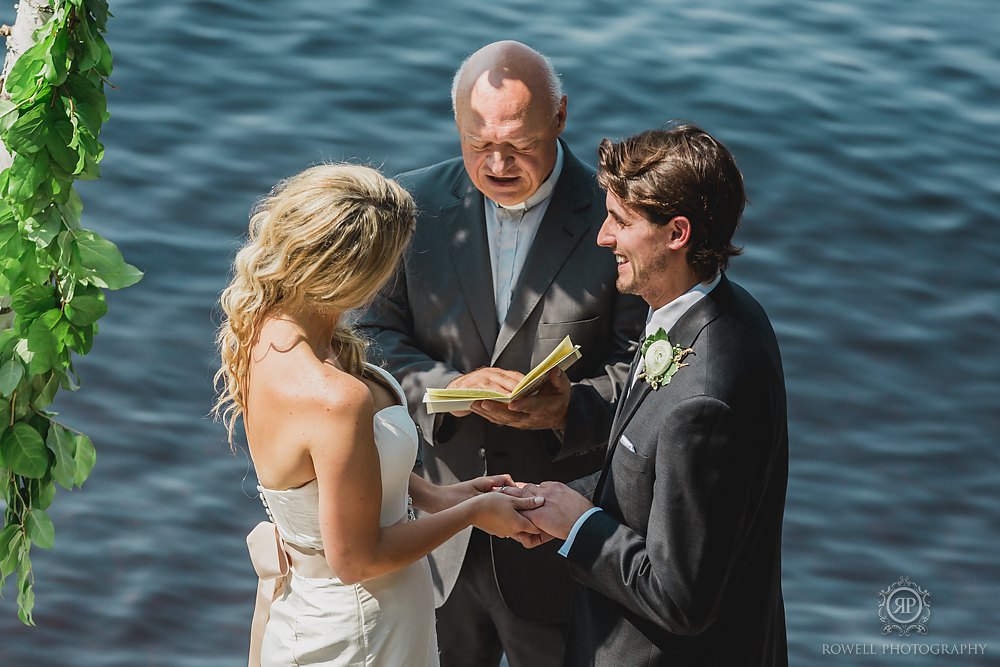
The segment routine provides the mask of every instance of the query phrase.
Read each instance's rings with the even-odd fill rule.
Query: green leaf
[[[9,400],[0,400],[0,440],[2,436],[11,425],[10,422],[10,416],[11,408]],[[1,468],[7,465],[4,460],[2,448],[0,448],[0,473],[4,472]],[[3,484],[2,479],[0,479],[0,484]],[[2,478],[3,474],[0,474],[0,478]]]
[[[19,316],[29,318],[40,314],[46,311],[57,308],[56,294],[51,286],[30,285],[17,290],[12,296],[11,306]]]
[[[70,491],[75,483],[77,467],[77,463],[75,458],[77,442],[72,433],[57,423],[51,423],[46,441],[47,448],[54,453],[55,464],[52,470],[53,479],[61,486]]]
[[[18,335],[11,329],[5,329],[0,332],[0,359],[13,353],[14,346],[20,339]]]
[[[86,0],[87,9],[90,11],[94,18],[94,27],[99,30],[104,31],[109,13],[108,4],[107,0]]]
[[[38,432],[27,423],[20,422],[15,424],[4,436],[3,441],[8,467],[15,473],[31,479],[40,479],[48,469],[49,459],[45,444]]]
[[[78,22],[76,28],[76,33],[80,41],[81,51],[76,63],[77,67],[82,71],[91,69],[100,63],[101,55],[100,46],[97,40],[97,33],[91,30],[90,22],[87,16],[78,14]]]
[[[68,231],[64,231],[59,234],[57,243],[59,252],[58,259],[61,266],[66,267],[72,264],[76,245],[71,233]],[[77,284],[75,279],[68,281],[67,285],[60,285],[60,291],[64,294],[64,298],[67,296],[72,299],[72,295],[70,286]]]
[[[49,176],[49,158],[47,152],[38,152],[31,155],[17,154],[10,169],[9,195],[17,204],[18,209],[22,214],[22,219],[30,216],[38,208],[35,196],[40,194],[44,196],[47,190],[44,184]]]
[[[65,30],[58,30],[51,41],[51,46],[45,56],[45,63],[41,72],[50,85],[55,86],[62,84],[66,77],[70,63],[67,58],[67,51],[69,44],[69,32]]]
[[[68,319],[74,324],[78,326],[86,326],[95,322],[103,316],[108,310],[103,294],[99,293],[95,295],[82,295],[78,294],[65,308],[65,312]]]
[[[57,368],[57,372],[60,376],[60,387],[68,391],[76,391],[80,388],[79,379],[73,367],[72,362],[70,363],[65,371],[59,371]],[[80,354],[87,354],[84,352]]]
[[[19,553],[19,560],[17,569],[18,577],[18,593],[17,602],[19,619],[26,625],[35,625],[31,614],[34,604],[34,593],[32,588],[31,565],[29,554],[30,542],[24,541],[21,545]]]
[[[37,482],[30,485],[30,497],[32,507],[44,510],[51,506],[57,491],[56,486],[50,477],[46,476]]]
[[[79,224],[81,217],[83,208],[81,199],[75,191],[71,189],[67,199],[63,202],[58,202],[57,206],[62,216],[63,221],[67,228],[72,230],[76,230],[80,228]]]
[[[0,133],[8,130],[19,118],[18,106],[8,99],[0,99]]]
[[[96,330],[96,325],[90,326],[74,327],[69,330],[67,344],[69,348],[82,355],[88,354],[92,347]]]
[[[0,395],[6,397],[10,397],[23,376],[24,370],[23,365],[15,359],[10,359],[0,366]]]
[[[53,266],[47,252],[43,252],[42,261],[39,261],[39,255],[38,248],[33,244],[27,244],[18,260],[19,266],[19,273],[14,277],[19,281],[14,284],[16,291],[28,286],[42,286],[48,282]]]
[[[62,100],[64,107],[74,109],[77,119],[93,136],[97,136],[103,121],[107,116],[106,106],[107,102],[106,97],[103,92],[103,85],[99,77],[89,77],[78,74],[70,74],[64,86],[73,99],[72,107],[64,96]]]
[[[33,508],[27,512],[25,524],[28,538],[36,545],[41,548],[48,549],[52,548],[54,541],[54,526],[50,518],[45,510],[37,508]]]
[[[22,154],[35,153],[45,146],[48,115],[47,103],[43,101],[34,105],[29,109],[21,114],[8,131],[5,137],[5,143],[11,152]]]
[[[60,120],[55,123],[45,135],[45,145],[53,161],[69,173],[76,174],[80,169],[81,156],[69,145],[73,139],[73,127],[68,121]]]
[[[20,230],[16,223],[0,225],[0,250],[8,257],[19,257],[22,252],[23,247]]]
[[[23,535],[18,524],[10,523],[0,533],[0,578],[5,578],[14,572],[17,568]]]
[[[33,413],[30,403],[30,392],[16,392],[13,399],[11,408],[12,412],[12,418],[17,426],[16,422],[26,419]],[[9,455],[7,461],[8,467],[11,467]],[[9,436],[11,432],[9,430],[4,437]]]
[[[116,246],[93,232],[84,229],[78,236],[77,241],[79,249],[81,262],[90,272],[91,282],[99,287],[104,287],[114,290],[123,288],[134,284],[140,280],[143,274],[135,267],[126,263]]]
[[[19,103],[31,98],[37,90],[41,79],[41,72],[45,64],[41,49],[36,51],[34,47],[21,55],[9,73],[4,85],[15,103]]]
[[[49,207],[25,221],[25,236],[30,240],[42,247],[47,247],[56,237],[62,229],[62,221],[58,211],[54,206]]]
[[[83,482],[88,478],[96,462],[96,452],[90,438],[82,434],[76,434],[74,438],[76,445],[74,456],[76,463],[76,469],[74,481],[77,486],[82,486]]]
[[[60,353],[60,342],[44,319],[39,318],[30,326],[28,334],[28,348],[33,354],[29,366],[29,372],[34,375],[47,372],[58,364]]]
[[[59,308],[53,308],[46,311],[37,318],[36,323],[38,326],[43,327],[53,332],[62,319],[62,313]]]
[[[52,403],[60,385],[59,374],[52,372],[36,378],[40,385],[37,390],[30,404],[37,410],[42,410]]]
[[[94,33],[95,41],[97,41],[100,55],[99,60],[95,68],[98,73],[105,77],[110,77],[112,73],[113,61],[112,54],[108,45],[103,36],[98,33]]]

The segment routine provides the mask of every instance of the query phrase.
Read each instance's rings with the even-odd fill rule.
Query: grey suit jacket
[[[669,384],[654,391],[640,379],[618,407],[604,469],[596,488],[594,502],[605,510],[589,517],[577,534],[568,558],[572,576],[584,585],[575,601],[566,658],[566,665],[725,667],[783,667],[788,664],[780,575],[781,528],[787,477],[787,431],[784,382],[777,343],[765,313],[749,294],[723,277],[717,288],[691,308],[667,334],[671,342],[694,350]]]
[[[399,176],[399,181],[413,193],[419,210],[413,241],[396,276],[358,320],[361,327],[374,341],[370,359],[390,369],[405,390],[411,412],[422,435],[421,459],[423,476],[441,485],[482,475],[507,472],[519,481],[570,480],[600,468],[611,422],[607,404],[615,398],[615,385],[626,373],[647,308],[638,298],[618,296],[615,288],[616,268],[612,253],[596,245],[596,234],[605,216],[603,192],[597,186],[593,170],[579,161],[565,146],[563,170],[518,281],[505,322],[497,322],[482,194],[471,183],[459,158]],[[567,427],[562,437],[550,430],[521,430],[496,426],[473,414],[463,418],[427,414],[421,401],[426,387],[444,387],[458,376],[488,365],[525,372],[544,358],[566,334],[579,346],[584,357],[567,371],[573,384]],[[564,560],[553,553],[555,546],[526,551],[513,540],[492,540],[494,569],[503,599],[514,613],[528,620],[556,622],[568,616],[571,587]],[[471,532],[466,530],[435,551],[430,558],[439,604],[447,598],[457,578]]]

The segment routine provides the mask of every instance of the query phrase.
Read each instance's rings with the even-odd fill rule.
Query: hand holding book
[[[574,346],[567,335],[547,357],[521,379],[519,383],[508,392],[498,391],[494,388],[485,388],[465,387],[459,388],[427,389],[423,401],[429,414],[444,412],[457,412],[468,411],[475,401],[494,401],[505,404],[528,395],[537,390],[545,381],[549,372],[554,368],[566,369],[582,356],[578,346]]]

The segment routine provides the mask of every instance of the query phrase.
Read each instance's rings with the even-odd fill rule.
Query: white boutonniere
[[[682,348],[678,345],[671,344],[662,326],[654,333],[644,338],[640,348],[644,363],[644,370],[638,377],[646,380],[653,390],[670,383],[672,377],[679,369],[688,365],[682,362],[693,350],[689,348]]]

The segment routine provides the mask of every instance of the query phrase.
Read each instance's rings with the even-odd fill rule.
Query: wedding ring
[[[499,488],[499,489],[502,493],[507,487],[506,485],[501,485]]]

